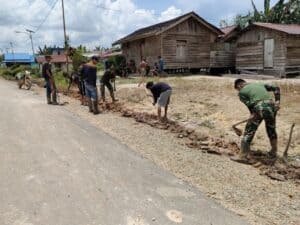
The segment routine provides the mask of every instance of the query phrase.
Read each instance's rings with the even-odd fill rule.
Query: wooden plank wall
[[[222,42],[217,42],[213,44],[212,45],[210,53],[210,67],[213,68],[233,68],[235,67],[236,53],[236,43],[234,42],[230,43]]]
[[[128,43],[122,44],[122,51],[128,63],[130,60],[134,60],[137,67],[139,65],[140,61],[140,41],[133,41]]]
[[[290,67],[300,67],[300,35],[296,36],[296,35],[292,36],[288,36],[287,41],[287,65],[285,65],[289,68]]]
[[[190,68],[209,68],[210,64],[210,46],[213,41],[218,37],[207,28],[191,17],[190,19],[163,33],[162,38],[162,53],[167,69]],[[187,41],[186,58],[182,59],[177,58],[176,53],[177,41]]]
[[[142,40],[133,41],[122,45],[122,49],[123,53],[127,60],[128,61],[132,59],[134,60],[137,66],[138,66],[141,60],[141,58],[146,58],[147,61],[152,68],[154,65],[154,63],[158,61],[158,57],[161,53],[160,36],[155,36],[147,38],[146,38]],[[142,47],[142,52],[141,50]]]
[[[263,71],[272,70],[277,74],[281,74],[284,72],[286,64],[286,35],[280,32],[274,31],[272,30],[254,27],[250,30],[242,34],[239,38],[237,43],[237,47],[236,66],[238,70],[258,70]],[[274,68],[264,68],[264,39],[274,39]]]
[[[160,36],[153,36],[155,37],[150,37],[145,39],[145,41],[144,56],[151,67],[154,67],[154,63],[157,62],[158,62],[158,56],[162,55],[161,54],[161,41]]]

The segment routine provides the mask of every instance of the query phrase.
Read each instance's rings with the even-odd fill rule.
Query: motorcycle
[[[21,73],[17,75],[18,83],[18,85],[19,89],[21,89],[24,85],[26,90],[30,90],[32,85],[31,76],[29,71],[25,71],[24,73]]]

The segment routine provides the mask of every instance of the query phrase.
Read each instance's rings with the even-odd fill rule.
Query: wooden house
[[[123,55],[126,57],[127,61],[134,60],[137,65],[139,64],[142,58],[146,58],[151,67],[158,60],[158,56],[162,56],[165,62],[165,70],[182,69],[193,69],[210,68],[210,49],[211,45],[219,36],[223,34],[221,30],[206,21],[194,12],[189,13],[168,21],[140,29],[125,37],[115,42],[113,45],[121,44]]]
[[[51,55],[52,61],[51,59],[51,63],[52,65],[54,70],[58,70],[65,71],[67,70],[67,61],[66,56],[67,55],[63,54]],[[42,70],[42,66],[46,61],[45,56],[41,55],[36,57],[36,60],[39,65],[39,68],[41,72]],[[69,66],[72,66],[72,61],[69,57],[68,60]]]
[[[237,45],[236,68],[240,71],[254,71],[260,73],[275,75],[279,77],[284,77],[288,75],[300,73],[300,25],[288,25],[264,23],[253,23],[244,30],[241,33],[237,41]]]
[[[210,58],[210,70],[212,74],[216,73],[231,72],[235,72],[236,47],[236,43],[238,35],[240,31],[240,27],[235,25],[223,28],[220,30],[224,33],[223,34],[219,36],[219,38],[211,45]]]

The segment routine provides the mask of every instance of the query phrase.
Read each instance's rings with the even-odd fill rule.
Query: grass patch
[[[56,72],[58,73],[54,73],[54,77],[56,86],[58,89],[66,90],[68,87],[68,80],[63,76],[63,72]]]

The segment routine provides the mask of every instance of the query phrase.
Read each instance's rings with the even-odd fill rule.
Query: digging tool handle
[[[232,127],[235,128],[237,128],[235,127],[241,124],[245,123],[249,121],[249,119],[245,119],[247,120],[244,120],[233,125]]]
[[[113,82],[114,88],[114,92],[116,92],[116,82],[114,78]]]
[[[291,143],[293,131],[295,126],[295,123],[293,123],[291,127],[288,141],[286,148],[284,152],[283,157],[285,159],[287,159],[288,155],[288,151]]]

